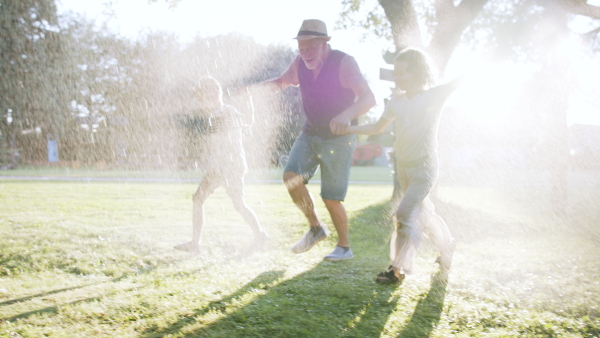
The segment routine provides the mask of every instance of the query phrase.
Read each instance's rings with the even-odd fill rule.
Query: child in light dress
[[[376,278],[377,282],[386,284],[401,283],[412,269],[415,255],[423,234],[427,235],[440,254],[437,261],[443,269],[448,269],[450,265],[455,241],[443,219],[435,213],[434,206],[429,196],[438,176],[438,166],[437,137],[438,125],[445,101],[458,85],[458,80],[442,85],[434,86],[434,78],[430,63],[425,54],[415,49],[405,49],[396,56],[394,67],[394,78],[398,91],[387,103],[383,114],[377,123],[350,127],[347,132],[370,135],[380,133],[395,120],[395,141],[394,146],[398,177],[401,187],[402,197],[394,216],[395,230],[392,236],[390,247],[391,264],[387,270],[380,273]]]

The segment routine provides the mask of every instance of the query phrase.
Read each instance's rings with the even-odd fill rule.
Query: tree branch
[[[436,13],[438,20],[438,24],[433,33],[431,43],[427,49],[429,54],[433,57],[439,69],[442,73],[452,53],[459,42],[463,32],[481,10],[488,0],[462,0],[459,5],[455,7],[447,2],[439,0],[436,3],[436,9],[443,12]]]
[[[600,7],[592,5],[587,4],[584,0],[562,0],[562,2],[567,11],[573,14],[585,16],[595,19],[600,19]]]
[[[417,15],[411,0],[379,0],[380,5],[383,7],[386,16],[391,24],[392,32],[396,49],[399,50],[409,47],[422,48],[422,38],[420,29],[418,24]]]

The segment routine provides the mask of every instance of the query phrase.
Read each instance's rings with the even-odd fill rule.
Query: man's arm
[[[280,77],[279,78],[275,78],[266,80],[256,84],[249,86],[253,88],[267,89],[273,93],[281,91],[291,85],[286,82]]]
[[[331,120],[330,126],[332,133],[339,135],[347,133],[352,120],[369,111],[376,103],[374,95],[361,73],[357,63],[353,57],[345,56],[342,60],[340,66],[340,81],[343,87],[351,89],[358,98],[351,106]]]
[[[281,91],[285,89],[290,86],[299,86],[298,73],[298,68],[299,56],[297,56],[290,64],[285,72],[276,78],[270,79],[251,86],[251,87],[266,88],[273,92]]]
[[[248,114],[244,114],[244,118],[245,124],[250,125],[254,124],[254,112],[255,114],[254,105],[254,97],[260,97],[273,94],[295,84],[295,78],[297,82],[297,57],[290,64],[285,72],[278,77],[260,82],[258,83],[245,85],[237,88],[234,95],[239,98],[248,109],[244,109],[245,112],[251,112]]]

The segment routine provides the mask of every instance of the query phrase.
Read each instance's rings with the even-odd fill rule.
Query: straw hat
[[[315,19],[308,19],[304,20],[297,35],[294,39],[301,40],[305,40],[319,38],[323,38],[328,40],[332,38],[327,35],[327,30],[326,25],[323,21]]]

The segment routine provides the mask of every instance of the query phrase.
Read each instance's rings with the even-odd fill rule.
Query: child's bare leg
[[[241,201],[235,202],[234,200],[234,204],[237,210],[242,216],[246,222],[250,225],[255,235],[257,235],[264,232],[255,213],[248,207],[242,198]]]
[[[208,196],[214,192],[218,185],[205,177],[198,187],[192,198],[193,202],[193,211],[192,218],[193,232],[191,241],[182,243],[176,246],[175,249],[185,251],[193,251],[191,252],[199,251],[204,219],[204,211],[203,206]]]
[[[266,232],[262,228],[258,219],[256,215],[247,205],[244,198],[244,193],[243,178],[238,179],[240,180],[230,181],[229,182],[230,185],[227,188],[227,192],[231,199],[237,211],[241,214],[244,219],[250,226],[253,232],[256,237],[266,237]]]

